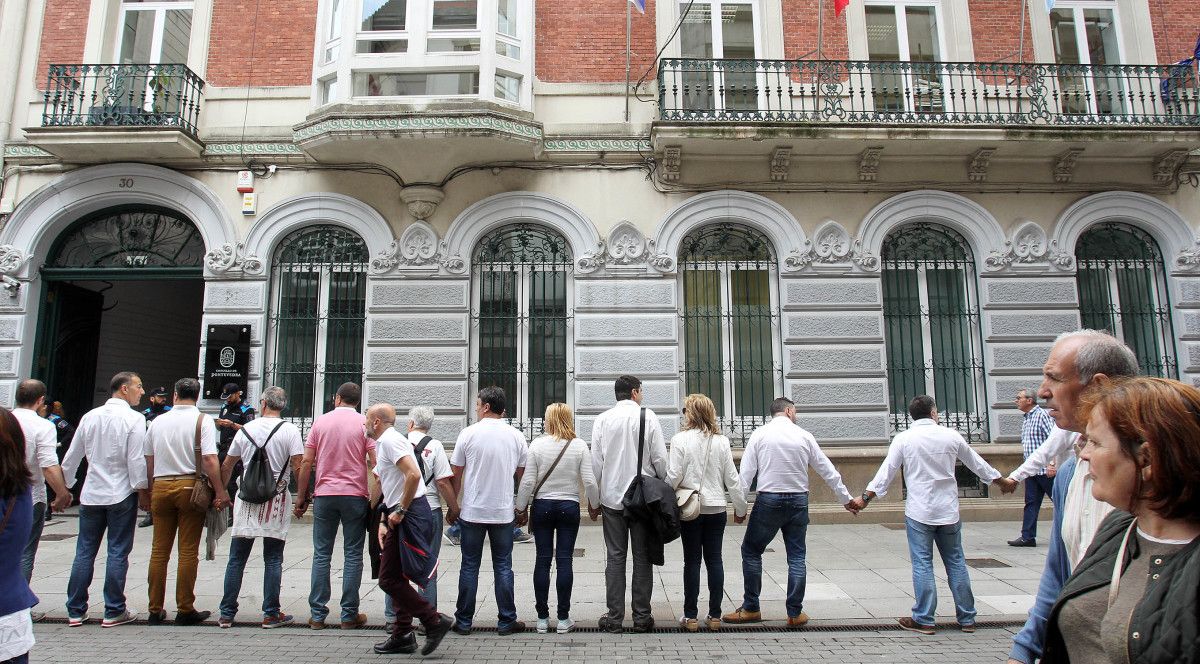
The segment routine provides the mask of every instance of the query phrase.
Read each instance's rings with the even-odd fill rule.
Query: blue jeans
[[[536,557],[533,578],[536,609],[539,619],[549,619],[548,597],[549,593],[551,560],[555,562],[557,569],[556,589],[557,593],[557,617],[559,621],[568,619],[573,585],[573,562],[574,548],[580,523],[580,505],[578,501],[537,499],[532,502],[530,528],[535,539]]]
[[[936,585],[932,563],[932,551],[935,541],[946,570],[949,584],[955,604],[957,621],[962,625],[972,625],[975,621],[976,612],[961,540],[961,521],[952,524],[936,526],[921,523],[906,517],[907,536],[913,571],[912,576],[916,600],[912,612],[912,619],[920,625],[933,625],[937,600]]]
[[[461,524],[457,523],[450,525],[448,529],[446,529],[446,534],[452,537],[461,537]],[[514,539],[522,534],[521,528],[515,525],[515,522],[512,530]]]
[[[1053,479],[1044,475],[1035,475],[1026,479],[1024,483],[1025,493],[1025,501],[1021,535],[1021,539],[1032,540],[1036,538],[1038,518],[1044,497],[1052,493]]]
[[[359,608],[359,590],[363,566],[363,549],[365,541],[367,516],[370,508],[367,499],[359,496],[319,496],[313,499],[313,541],[314,547],[309,602],[312,621],[324,622],[328,614],[327,603],[330,597],[330,568],[333,545],[340,525],[343,533],[344,555],[344,564],[341,603],[341,622],[348,622],[356,619]]]
[[[498,628],[505,629],[517,620],[514,592],[514,578],[512,569],[513,523],[489,524],[468,522],[460,518],[461,530],[461,565],[455,619],[458,626],[467,629],[471,627],[475,611],[479,572],[481,564],[484,535],[489,539],[493,569],[495,593],[498,610]]]
[[[431,510],[434,522],[434,536],[430,554],[433,558],[438,558],[440,552],[444,522],[443,512],[441,508]],[[437,605],[437,579],[435,575],[424,589],[417,588],[417,594],[436,609]],[[395,622],[396,614],[392,598],[384,593],[384,604],[385,622],[390,623]]]
[[[806,585],[806,532],[809,522],[808,493],[765,493],[759,492],[751,512],[741,550],[743,560],[744,594],[742,608],[751,612],[760,611],[759,597],[761,592],[762,566],[762,554],[778,532],[782,531],[788,565],[788,577],[786,607],[788,617],[798,617],[802,611]]]
[[[700,568],[702,559],[707,572],[709,599],[708,616],[717,618],[721,617],[721,602],[723,595],[724,572],[721,548],[727,520],[726,512],[710,514],[702,514],[694,520],[681,523],[681,540],[684,557],[684,601],[683,614],[685,618],[694,619],[698,617],[698,597],[700,589]]]
[[[135,492],[117,504],[103,506],[81,505],[79,512],[79,531],[75,556],[68,584],[66,606],[69,617],[82,617],[87,613],[89,594],[88,590],[93,578],[95,560],[103,537],[107,534],[107,554],[104,589],[105,618],[116,618],[126,611],[125,587],[128,567],[128,557],[132,548],[137,516],[138,497]]]
[[[23,575],[27,583],[31,580],[36,555],[45,523],[45,517],[48,506],[46,502],[39,502],[33,504],[33,515],[32,526],[27,544],[23,551],[21,563]]]
[[[238,596],[240,592],[245,568],[255,540],[247,537],[231,537],[229,556],[224,583],[224,594],[220,604],[220,613],[222,617],[233,619],[238,610]],[[280,592],[285,541],[281,539],[263,537],[264,574],[262,611],[265,617],[279,616],[280,611]]]

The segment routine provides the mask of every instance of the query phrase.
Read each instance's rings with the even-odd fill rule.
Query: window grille
[[[569,328],[572,317],[568,294],[572,269],[572,255],[564,237],[550,229],[530,224],[516,224],[496,230],[479,242],[473,255],[472,268],[475,308],[472,314],[475,341],[472,374],[474,389],[495,385],[504,389],[507,402],[506,420],[529,437],[541,434],[546,406],[555,402],[566,402],[571,371],[568,361]]]
[[[705,394],[714,401],[722,431],[736,442],[744,443],[754,428],[769,420],[769,405],[782,386],[782,370],[776,359],[778,354],[778,312],[776,306],[777,263],[770,241],[758,231],[737,224],[722,223],[702,228],[686,237],[681,245],[678,262],[683,285],[684,383],[688,392]]]
[[[917,222],[889,233],[882,249],[882,278],[891,424],[893,433],[904,430],[912,423],[907,411],[908,402],[917,395],[928,394],[936,400],[941,424],[957,429],[969,442],[989,441],[988,419],[975,265],[970,247],[963,237],[947,227]]]
[[[282,242],[272,266],[272,307],[269,320],[273,341],[273,362],[263,371],[268,382],[285,388],[289,399],[289,407],[285,414],[305,432],[314,417],[333,408],[333,395],[343,382],[362,383],[366,280],[368,252],[364,241],[352,232],[336,226],[318,225],[295,231]]]
[[[121,206],[100,211],[74,224],[55,244],[44,267],[50,270],[69,269],[114,269],[201,268],[205,250],[204,242],[194,224],[180,214],[167,209],[148,206]]]
[[[1085,328],[1108,330],[1132,348],[1137,356],[1140,372],[1145,375],[1176,378],[1178,370],[1173,347],[1174,334],[1164,265],[1160,249],[1154,239],[1144,231],[1126,224],[1104,223],[1090,228],[1081,237],[1076,247],[1077,270],[1077,286],[1082,323]]]

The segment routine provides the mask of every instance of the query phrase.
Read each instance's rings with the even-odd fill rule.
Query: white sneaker
[[[565,634],[574,631],[575,627],[574,621],[568,618],[558,621],[556,630],[558,634]]]
[[[548,633],[549,629],[549,618],[539,618],[537,624],[537,633],[542,634]]]
[[[72,617],[68,616],[68,627],[75,627],[82,626],[88,619],[87,613],[82,616],[78,617]]]

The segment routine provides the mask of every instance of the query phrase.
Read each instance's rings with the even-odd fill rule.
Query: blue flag
[[[1167,75],[1160,83],[1160,97],[1164,105],[1171,104],[1174,99],[1174,91],[1185,86],[1190,81],[1194,84],[1192,73],[1195,65],[1200,59],[1200,35],[1198,35],[1197,42],[1192,57],[1182,60],[1177,63],[1168,66]]]
[[[629,3],[634,5],[634,6],[640,13],[645,14],[645,0],[628,0]]]

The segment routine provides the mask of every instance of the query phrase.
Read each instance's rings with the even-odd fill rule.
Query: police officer
[[[55,426],[57,441],[57,447],[56,452],[60,462],[64,457],[71,444],[75,429],[65,418],[62,403],[53,399],[48,395],[43,405],[37,410],[38,414],[47,419]],[[76,503],[83,484],[81,479],[86,476],[86,459],[81,464],[72,493]],[[51,520],[50,510],[46,510],[47,521]]]
[[[256,415],[255,409],[243,402],[241,389],[239,385],[231,382],[224,385],[220,398],[226,402],[221,409],[216,423],[219,433],[219,441],[218,445],[219,461],[223,463],[235,435],[246,423],[254,419]],[[240,461],[231,474],[227,490],[231,497],[235,495],[237,490],[237,480],[241,474],[241,463]]]
[[[149,392],[149,407],[141,412],[146,419],[147,425],[160,415],[171,410],[171,406],[167,404],[167,397],[168,393],[165,387],[160,386]],[[146,515],[138,524],[139,527],[148,527],[153,525],[152,514],[147,511]]]

